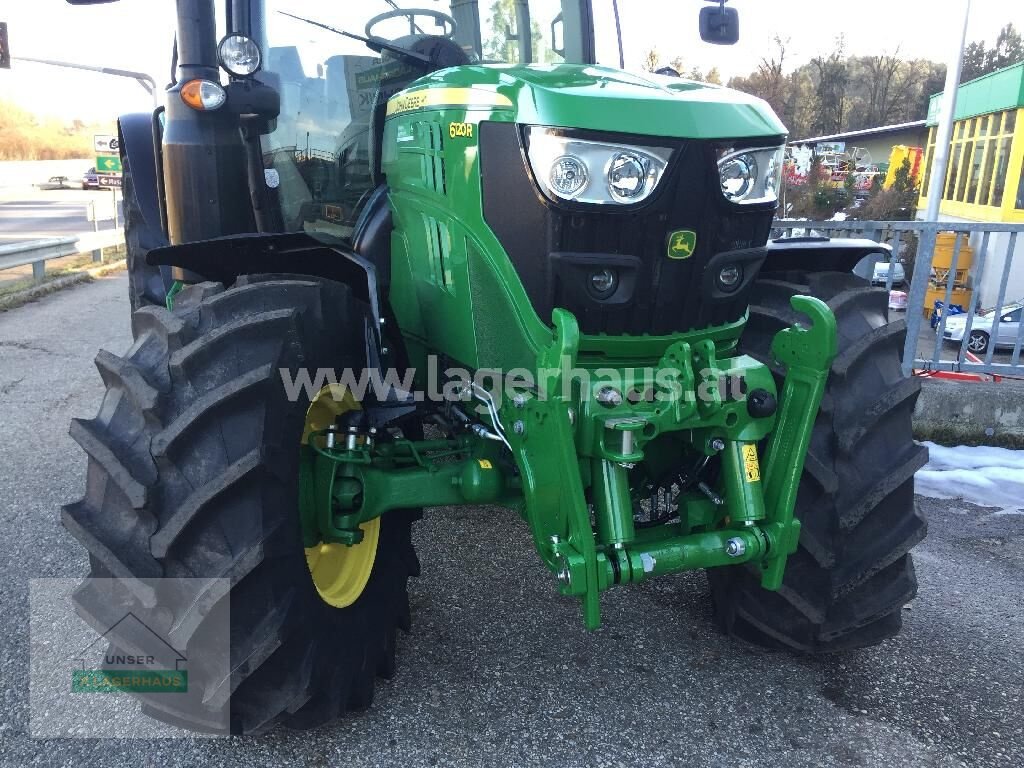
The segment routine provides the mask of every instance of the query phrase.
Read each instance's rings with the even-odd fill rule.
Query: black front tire
[[[756,284],[741,350],[772,366],[781,387],[781,371],[770,362],[769,347],[774,334],[803,318],[791,309],[788,299],[798,293],[825,299],[837,318],[839,345],[813,432],[794,512],[803,525],[798,551],[789,557],[782,587],[777,593],[761,589],[757,574],[746,568],[720,568],[708,570],[717,623],[727,633],[758,645],[807,652],[829,652],[870,646],[896,634],[901,627],[903,606],[916,595],[917,584],[910,549],[926,535],[926,524],[914,501],[914,474],[927,460],[927,450],[913,442],[911,417],[921,384],[901,371],[901,355],[907,334],[904,320],[887,320],[887,294],[853,275],[837,273],[785,274],[783,279],[762,279]]]
[[[393,675],[397,629],[410,627],[407,578],[419,572],[410,532],[417,511],[394,511],[383,516],[376,559],[365,591],[348,608],[333,608],[319,597],[306,563],[298,517],[299,448],[310,392],[290,400],[280,372],[364,366],[364,309],[341,284],[313,278],[282,279],[267,277],[243,278],[230,290],[212,282],[190,287],[178,294],[174,310],[146,307],[133,314],[134,344],[123,358],[101,351],[96,362],[107,389],[98,417],[74,422],[70,433],[90,457],[85,498],[64,508],[63,524],[90,552],[91,572],[75,596],[77,610],[117,648],[131,648],[132,638],[120,636],[117,621],[130,610],[147,626],[172,626],[184,656],[200,665],[189,673],[189,693],[139,694],[147,714],[190,729],[238,733],[254,733],[277,723],[310,728],[371,703],[375,677]],[[229,594],[218,600],[198,598],[181,604],[162,604],[142,580],[164,577],[229,579]],[[202,651],[224,610],[230,609],[230,676],[202,668]]]

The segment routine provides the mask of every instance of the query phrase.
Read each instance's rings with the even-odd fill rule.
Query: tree
[[[776,37],[772,52],[761,60],[755,70],[748,75],[731,78],[728,86],[765,99],[787,127],[792,138],[801,139],[816,135],[836,133],[922,119],[927,115],[930,95],[942,89],[945,73],[944,65],[925,59],[902,59],[898,50],[875,56],[845,56],[843,39],[839,38],[836,52],[819,56],[788,71],[791,58],[788,53],[788,40]]]
[[[921,59],[923,74],[917,111],[913,113],[918,118],[927,117],[931,95],[942,92],[944,88],[946,73],[946,65]]]
[[[847,87],[850,81],[849,70],[845,53],[845,38],[841,34],[836,40],[836,49],[827,57],[818,56],[810,61],[816,73],[816,94],[817,110],[814,126],[815,131],[825,134],[837,133],[843,130],[847,104]]]
[[[988,52],[986,58],[986,66],[987,72],[992,72],[1024,60],[1024,43],[1021,36],[1012,23],[1008,23],[1001,30],[997,38],[995,47]]]
[[[764,94],[762,98],[766,100],[778,114],[782,114],[786,92],[786,79],[783,73],[787,46],[790,41],[789,37],[784,40],[777,34],[774,38],[775,49],[771,57],[763,57],[758,65],[757,71]]]
[[[909,159],[905,158],[900,167],[895,171],[893,185],[887,189],[875,186],[865,204],[855,211],[856,218],[863,220],[888,221],[893,220],[899,221],[913,220],[919,191],[911,172],[912,168]]]
[[[861,62],[868,75],[868,87],[869,95],[866,112],[866,120],[869,125],[885,125],[891,123],[900,91],[899,72],[907,69],[906,64],[898,56],[898,49],[891,55],[887,54],[863,57]]]
[[[987,54],[986,48],[983,41],[975,41],[966,46],[962,60],[962,66],[961,81],[966,82],[981,76],[987,72],[986,66]]]
[[[92,156],[93,143],[91,138],[95,133],[111,133],[111,125],[103,123],[88,124],[81,120],[64,121],[55,118],[38,116],[5,99],[0,99],[0,160],[44,160],[88,158]]]
[[[983,41],[974,41],[966,47],[963,59],[961,82],[967,82],[1024,60],[1024,40],[1012,23],[1008,23],[1000,30],[994,46],[989,50]]]
[[[661,58],[659,53],[656,48],[652,48],[645,54],[643,62],[641,65],[642,69],[649,72],[654,72],[660,68],[660,64]]]

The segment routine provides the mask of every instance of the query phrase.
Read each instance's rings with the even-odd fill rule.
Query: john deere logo
[[[690,257],[695,250],[697,237],[695,232],[691,230],[678,230],[671,233],[668,240],[667,256],[672,259],[685,259]]]

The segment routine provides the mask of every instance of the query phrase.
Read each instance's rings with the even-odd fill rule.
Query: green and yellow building
[[[957,96],[950,160],[943,186],[940,213],[955,220],[1016,223],[1024,222],[1024,93],[1024,61],[960,85]],[[929,129],[919,211],[925,209],[935,147],[939,111],[943,93],[931,97],[927,122]]]
[[[939,221],[1024,224],[1024,61],[960,85],[958,89],[948,167],[943,184],[938,217]],[[1010,246],[1015,243],[1013,258],[1007,279],[1004,303],[1024,300],[1024,238],[1012,239],[1010,232],[994,232],[984,241],[986,250],[983,273],[976,261],[972,266],[970,257],[983,243],[981,232],[975,232],[970,239],[971,248],[962,251],[957,271],[966,273],[963,281],[957,280],[954,298],[960,303],[975,301],[982,307],[991,307],[997,302]],[[932,174],[939,112],[943,93],[931,97],[927,122],[928,136],[918,215],[922,216],[928,205],[927,194]],[[946,254],[936,253],[936,264],[951,257],[952,242],[945,242]],[[935,295],[945,296],[945,290],[937,290]]]

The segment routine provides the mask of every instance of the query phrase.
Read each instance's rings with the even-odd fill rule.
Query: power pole
[[[960,82],[963,54],[970,12],[971,0],[963,0],[962,15],[962,22],[960,30],[959,46],[953,47],[947,69],[944,91],[941,97],[940,109],[931,175],[927,192],[927,206],[924,221],[937,222],[948,164],[954,123],[957,92]]]

